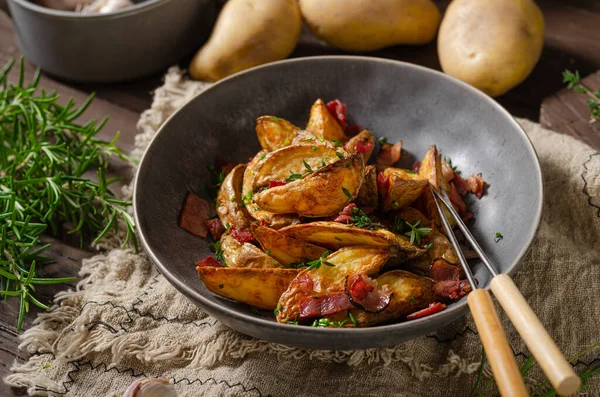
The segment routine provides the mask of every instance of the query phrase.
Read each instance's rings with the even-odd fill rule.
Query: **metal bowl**
[[[202,195],[209,176],[208,168],[218,156],[235,163],[245,162],[260,149],[254,129],[256,117],[266,114],[282,117],[299,126],[306,125],[311,104],[319,97],[328,100],[338,98],[347,104],[351,124],[359,124],[392,142],[403,139],[405,167],[423,156],[429,145],[434,144],[466,174],[481,172],[490,186],[481,200],[468,198],[476,219],[469,225],[471,231],[502,273],[513,272],[533,239],[540,220],[542,208],[542,177],[537,157],[529,139],[510,114],[489,97],[468,85],[436,71],[400,62],[375,58],[337,56],[301,58],[261,66],[225,79],[199,94],[164,123],[147,150],[139,166],[134,193],[134,210],[141,242],[161,273],[185,296],[228,326],[246,334],[269,341],[316,349],[357,349],[390,345],[428,333],[461,317],[467,312],[466,298],[454,303],[445,310],[430,316],[406,322],[369,328],[317,328],[276,323],[272,313],[253,314],[248,306],[218,296],[207,290],[196,273],[194,262],[212,254],[206,241],[178,227],[178,218],[185,197],[190,190]],[[481,264],[476,264],[473,271],[481,286],[488,287],[491,277]],[[505,238],[497,244],[493,239],[499,230]]]
[[[46,72],[59,78],[75,82],[120,82],[144,77],[164,69],[200,48],[209,35],[216,16],[215,0],[149,0],[140,2],[129,8],[106,14],[85,14],[55,10],[37,5],[27,0],[7,0],[15,28],[18,47],[27,58]]]

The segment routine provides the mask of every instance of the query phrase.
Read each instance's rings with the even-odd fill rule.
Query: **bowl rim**
[[[33,12],[60,19],[75,20],[83,19],[86,20],[105,20],[118,18],[138,14],[144,11],[176,0],[145,0],[140,3],[136,3],[130,7],[107,13],[82,13],[71,11],[57,10],[39,5],[29,0],[8,0],[9,3],[13,2]]]
[[[543,177],[537,153],[530,139],[518,122],[504,107],[486,94],[468,84],[436,70],[422,66],[386,58],[351,55],[326,55],[292,58],[256,66],[229,76],[213,84],[194,96],[184,105],[167,118],[160,127],[146,148],[136,171],[133,195],[133,211],[136,224],[140,225],[137,207],[137,198],[139,176],[147,160],[150,147],[174,117],[199,96],[218,88],[222,84],[229,84],[239,78],[258,70],[278,67],[283,64],[303,63],[318,60],[376,62],[416,69],[433,74],[463,88],[500,111],[513,125],[527,144],[526,149],[534,160],[535,173],[539,181],[538,189],[539,199],[536,206],[535,225],[524,239],[525,243],[518,253],[514,262],[504,274],[514,274],[534,239],[540,226],[543,204]],[[381,332],[398,332],[427,327],[428,323],[435,319],[437,324],[436,329],[460,318],[468,311],[467,299],[462,299],[446,309],[436,314],[404,322],[360,328],[329,328],[304,326],[299,328],[276,322],[247,313],[224,307],[212,301],[185,284],[183,280],[173,276],[165,265],[159,260],[146,241],[143,230],[138,226],[137,233],[142,246],[159,271],[177,290],[211,314],[215,311],[232,318],[235,322],[245,322],[258,327],[285,334],[292,330],[301,329],[308,334],[330,334],[331,338],[347,336],[351,334],[358,337],[374,337]],[[358,345],[356,349],[363,348]]]

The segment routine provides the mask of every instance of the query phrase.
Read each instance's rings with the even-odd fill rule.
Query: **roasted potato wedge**
[[[223,225],[233,225],[241,227],[248,227],[251,222],[250,217],[244,206],[242,198],[242,186],[244,175],[246,168],[246,164],[239,164],[226,176],[222,183],[217,196],[217,207],[216,212]]]
[[[460,263],[456,252],[446,236],[441,233],[438,228],[434,225],[433,229],[430,235],[433,247],[426,252],[428,252],[428,256],[431,260],[439,258],[443,258],[448,262],[457,265]],[[412,207],[407,207],[395,213],[395,215],[410,223],[414,223],[415,221],[420,220],[422,225],[429,225],[430,221],[424,214],[417,209]]]
[[[364,327],[394,320],[402,319],[407,315],[427,307],[431,303],[439,299],[433,292],[434,281],[429,278],[418,276],[409,272],[401,270],[393,270],[385,273],[377,278],[378,285],[388,285],[393,292],[390,304],[382,311],[378,313],[370,313],[360,310],[353,310],[351,311],[359,326]]]
[[[309,295],[323,295],[333,292],[343,292],[347,274],[364,274],[370,276],[380,272],[390,256],[390,250],[385,248],[364,246],[344,247],[324,259],[333,266],[322,265],[316,269],[304,270],[298,274],[298,279],[307,276],[311,278],[313,291],[307,291],[301,282],[292,282],[287,290],[282,294],[279,302],[281,308],[277,316],[278,322],[285,322],[297,318],[300,312],[299,301]]]
[[[288,146],[267,154],[264,159],[257,164],[252,177],[250,189],[256,192],[263,188],[269,187],[269,183],[274,180],[281,181],[286,181],[297,180],[293,178],[301,178],[305,175],[338,161],[340,157],[345,157],[345,151],[340,151],[328,146],[306,143],[292,146]]]
[[[300,223],[301,219],[297,215],[291,214],[274,214],[270,212],[262,210],[254,203],[252,203],[244,208],[253,219],[259,221],[272,228],[277,229],[293,224]],[[268,151],[262,150],[248,163],[243,180],[243,195],[247,198],[251,190],[251,184],[252,178],[258,165],[264,160]]]
[[[311,174],[302,179],[268,189],[254,195],[254,200],[259,208],[275,213],[294,213],[306,217],[325,217],[337,214],[340,210],[357,196],[364,179],[364,160],[361,154],[357,153],[315,171]]]
[[[357,197],[355,201],[358,205],[363,206],[372,207],[376,208],[378,205],[378,198],[377,175],[377,171],[375,166],[371,165],[367,165],[365,168],[365,178],[363,184],[360,189]]]
[[[265,252],[269,252],[269,255],[274,258],[283,265],[288,265],[294,263],[299,263],[305,260],[312,260],[320,258],[326,249],[310,243],[290,237],[276,230],[263,226],[257,226],[253,231],[256,238]]]
[[[273,151],[290,145],[295,137],[299,129],[288,121],[277,117],[265,115],[256,119],[256,131],[259,142],[263,148],[269,151]]]
[[[441,156],[437,149],[436,145],[431,145],[426,153],[419,169],[419,176],[427,179],[432,186],[438,190],[442,189],[450,193],[450,187],[448,182],[444,177],[442,171],[442,165]],[[424,211],[428,218],[432,219],[438,228],[445,233],[432,193],[429,189],[424,189],[417,205]],[[456,222],[448,210],[443,205],[442,207],[451,225],[453,228]]]
[[[421,194],[424,189],[427,185],[427,180],[415,173],[398,168],[388,167],[382,172],[389,181],[389,189],[387,194],[382,201],[382,208],[385,210],[391,210],[406,207],[413,203]]]
[[[364,157],[366,164],[368,161],[373,151],[375,144],[375,137],[372,132],[367,130],[363,130],[358,134],[350,139],[345,143],[344,147],[348,153],[352,153],[361,152]],[[370,149],[365,152],[364,150],[368,149],[370,145]]]
[[[311,132],[317,136],[329,140],[336,140],[341,142],[345,141],[346,137],[343,128],[329,111],[322,99],[318,99],[313,105],[310,111],[309,121],[306,128],[307,131]]]
[[[208,289],[218,295],[262,309],[269,310],[274,310],[277,306],[280,297],[300,271],[296,269],[288,269],[274,268],[270,269],[246,268],[204,267],[197,267],[198,274]]]
[[[280,263],[272,257],[268,255],[259,248],[249,243],[240,243],[235,238],[228,234],[224,234],[221,239],[221,248],[223,251],[223,256],[226,263],[229,267],[264,268],[275,268],[280,266]]]

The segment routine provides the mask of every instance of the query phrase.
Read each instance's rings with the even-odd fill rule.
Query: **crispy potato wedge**
[[[350,274],[365,274],[369,276],[376,274],[383,268],[390,255],[390,250],[385,248],[364,246],[344,247],[324,259],[335,267],[323,265],[315,269],[302,271],[297,278],[308,276],[312,280],[313,292],[305,291],[302,283],[291,283],[288,289],[282,294],[279,302],[281,308],[277,316],[278,322],[285,322],[297,318],[300,312],[299,301],[308,294],[323,295],[333,292],[343,292],[346,276]]]
[[[421,194],[424,189],[427,185],[427,179],[424,178],[415,173],[406,170],[390,167],[384,170],[383,173],[389,180],[389,190],[387,196],[382,201],[382,209],[387,210],[391,210],[405,207],[413,203]]]
[[[256,119],[256,131],[258,139],[263,149],[273,151],[290,145],[292,141],[295,137],[299,129],[288,121],[277,117],[265,115]]]
[[[320,258],[326,249],[310,243],[290,237],[276,230],[263,226],[258,226],[252,230],[254,235],[265,252],[269,252],[269,255],[274,258],[283,265],[288,265],[294,263],[299,263],[305,260],[314,260]]]
[[[430,235],[434,247],[428,250],[428,256],[431,260],[439,258],[443,258],[448,262],[457,265],[460,263],[456,252],[446,236],[441,233],[438,228],[434,225],[433,229]],[[412,207],[407,207],[395,213],[395,215],[410,223],[414,223],[415,221],[420,220],[422,225],[429,225],[430,221],[424,214],[417,209]]]
[[[444,177],[442,171],[442,165],[441,156],[437,149],[436,145],[431,145],[424,157],[419,170],[419,176],[427,179],[432,186],[438,190],[442,189],[450,193],[450,187],[448,182]],[[417,205],[424,211],[428,218],[432,219],[437,227],[442,231],[445,231],[434,200],[433,195],[429,189],[424,189]],[[442,206],[449,221],[453,228],[456,222],[448,210]]]
[[[300,223],[301,219],[297,215],[291,214],[274,214],[270,212],[262,210],[254,203],[246,206],[245,208],[251,218],[260,222],[264,222],[264,224],[272,228],[277,229],[293,224]],[[251,189],[251,181],[257,167],[266,157],[268,151],[264,150],[258,153],[248,164],[244,174],[242,190],[244,194],[247,198]]]
[[[341,142],[345,141],[346,137],[343,128],[337,121],[333,115],[331,115],[322,99],[318,99],[311,108],[310,112],[309,121],[306,128],[307,131],[311,132],[317,136],[329,140],[336,140]]]
[[[300,271],[296,269],[287,269],[275,268],[269,269],[247,268],[201,267],[197,267],[198,274],[208,289],[215,294],[262,309],[269,310],[274,310],[277,306],[280,297]]]
[[[337,214],[340,210],[357,196],[364,179],[364,170],[365,166],[363,156],[357,153],[317,170],[303,179],[268,189],[254,195],[254,200],[259,208],[276,213],[294,213],[306,217],[325,217]]]
[[[357,197],[355,201],[360,206],[364,206],[377,208],[378,204],[377,170],[375,166],[371,165],[367,165],[365,168],[365,176],[363,184],[360,189]]]
[[[375,146],[375,137],[372,132],[367,130],[363,130],[358,134],[350,139],[345,143],[344,147],[348,153],[355,153],[359,151],[358,145],[362,145],[362,147],[367,147],[370,145],[371,149],[365,152],[361,152],[365,160],[365,164],[368,162]]]
[[[353,310],[351,311],[359,326],[364,327],[394,320],[402,319],[407,315],[427,307],[429,304],[439,300],[433,292],[433,280],[413,274],[409,272],[401,270],[393,270],[385,273],[377,278],[378,285],[388,285],[393,292],[390,304],[382,311],[378,313],[370,313],[360,310]]]
[[[288,146],[267,154],[265,158],[257,164],[251,182],[250,189],[256,192],[263,188],[269,187],[269,183],[274,180],[285,181],[293,175],[298,175],[298,178],[338,161],[340,157],[345,156],[345,152],[341,149],[337,151],[341,155],[337,156],[335,148],[329,146],[305,143],[297,145]]]
[[[228,234],[224,234],[221,239],[221,248],[223,251],[223,256],[225,261],[229,267],[264,268],[275,268],[280,266],[280,263],[272,257],[268,255],[259,248],[249,243],[240,243],[235,238]]]
[[[251,222],[250,216],[243,205],[242,194],[242,186],[244,174],[246,168],[246,164],[239,164],[226,176],[222,183],[217,196],[217,207],[216,212],[223,225],[233,225],[241,227],[248,227]]]

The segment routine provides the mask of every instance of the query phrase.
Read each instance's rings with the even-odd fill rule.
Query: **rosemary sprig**
[[[563,73],[563,83],[568,83],[567,88],[572,89],[580,94],[584,94],[588,97],[587,102],[588,106],[590,110],[590,123],[593,123],[600,119],[600,90],[592,91],[587,87],[581,83],[580,75],[578,71],[572,72],[566,69]]]
[[[36,285],[68,282],[75,278],[44,278],[36,276],[36,270],[49,261],[43,254],[51,245],[39,243],[43,233],[57,235],[65,229],[71,234],[77,234],[82,247],[87,237],[92,237],[96,243],[111,231],[117,231],[122,220],[127,232],[125,244],[131,241],[137,249],[134,220],[126,211],[131,202],[117,199],[108,187],[120,178],[106,179],[109,156],[127,158],[115,145],[118,135],[109,143],[95,137],[108,119],[80,124],[75,121],[85,112],[93,98],[92,94],[79,109],[71,98],[64,107],[58,104],[59,95],[37,89],[40,73],[38,69],[32,83],[24,85],[24,64],[21,58],[19,81],[17,85],[9,84],[7,75],[15,63],[12,59],[0,73],[0,180],[0,293],[4,298],[21,297],[17,329],[21,329],[25,315],[31,303],[43,309],[49,308],[33,296]],[[95,169],[98,181],[91,181],[83,174]]]

